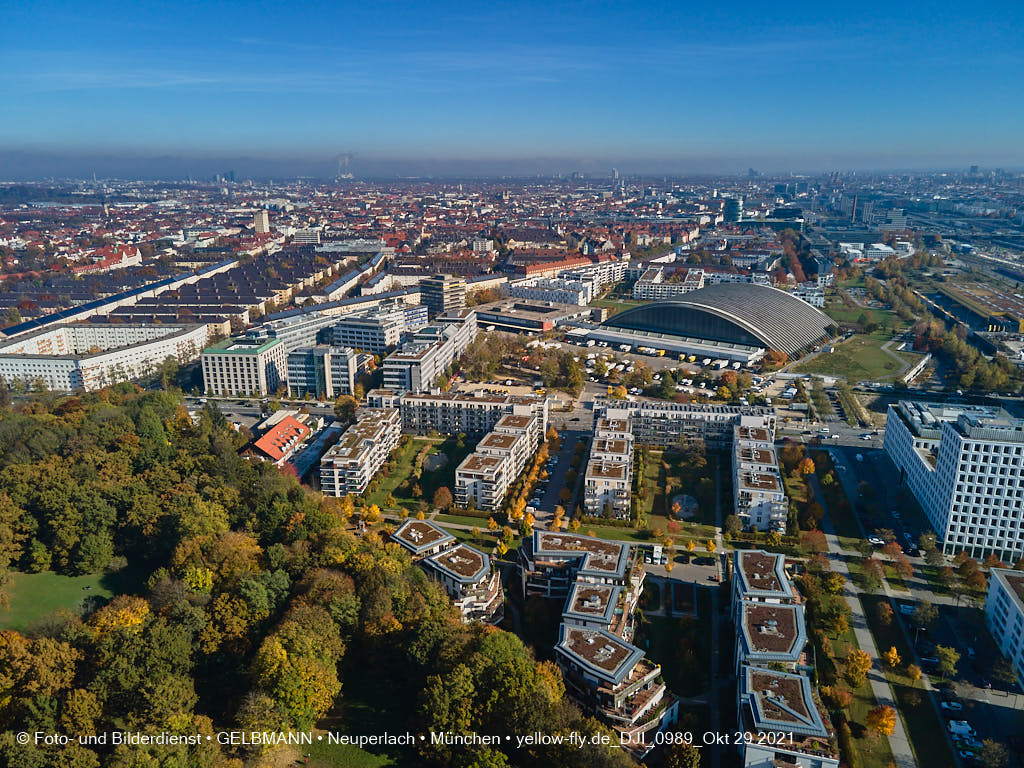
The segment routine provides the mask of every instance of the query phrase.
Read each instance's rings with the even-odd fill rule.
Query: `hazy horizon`
[[[1024,167],[1019,127],[1024,120],[1024,57],[1017,32],[1024,21],[1024,6],[921,6],[875,2],[829,9],[818,3],[791,3],[782,18],[747,0],[691,8],[667,1],[625,6],[596,3],[495,3],[468,11],[459,3],[439,2],[269,6],[211,3],[188,8],[149,2],[109,2],[89,10],[58,0],[6,7],[0,45],[0,177],[206,175],[231,169],[249,176],[331,176],[337,154],[353,152],[356,175],[534,175],[617,168],[623,173],[659,174],[839,170],[942,169],[972,165]]]
[[[666,158],[520,157],[513,158],[365,157],[354,155],[347,166],[356,179],[435,177],[439,178],[554,177],[580,173],[593,178],[610,177],[614,168],[623,176],[643,177],[668,176],[745,176],[751,167],[766,176],[832,172],[872,174],[958,172],[976,164],[986,169],[1020,170],[1024,164],[1003,162],[980,153],[956,158],[923,156],[918,158],[856,157],[767,157],[763,156]],[[233,171],[238,179],[252,178],[329,180],[338,176],[338,155],[326,157],[194,154],[144,153],[127,154],[25,150],[0,150],[0,182],[20,182],[63,179],[113,178],[139,180],[202,180]]]

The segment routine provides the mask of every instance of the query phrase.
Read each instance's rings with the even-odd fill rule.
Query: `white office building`
[[[884,443],[885,450],[900,472],[900,477],[920,503],[946,554],[964,551],[976,558],[994,553],[1005,561],[1015,562],[1024,556],[1024,419],[1013,418],[1000,408],[963,405],[950,406],[917,402],[902,401],[889,406]]]
[[[425,392],[438,387],[440,379],[448,372],[458,358],[475,338],[477,333],[476,314],[471,310],[463,310],[459,316],[442,316],[432,325],[426,326],[417,331],[412,340],[384,359],[383,384],[386,389],[401,392]]]
[[[1001,652],[1012,664],[1018,681],[1024,681],[1024,573],[1010,569],[991,568],[989,578],[989,586],[985,610],[986,623]]]
[[[382,354],[398,344],[405,329],[405,321],[401,316],[392,313],[388,315],[343,317],[332,325],[331,342],[333,346],[350,347],[374,354]]]
[[[306,395],[325,398],[333,400],[342,395],[352,395],[355,390],[356,380],[360,370],[360,354],[349,348],[318,345],[314,347],[299,348],[287,354],[287,380],[289,395],[295,397],[302,397]]]
[[[283,343],[277,339],[269,339],[258,343],[246,338],[228,339],[203,350],[201,358],[205,393],[213,395],[249,397],[273,394],[286,378],[287,357]]]

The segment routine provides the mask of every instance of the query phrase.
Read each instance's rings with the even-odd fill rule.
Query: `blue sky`
[[[876,167],[967,161],[1024,164],[1024,82],[1023,3],[718,3],[516,3],[146,2],[129,3],[7,2],[0,16],[0,149],[127,153],[244,154],[312,157],[353,150],[359,158],[590,158],[624,165],[668,158],[729,158],[840,166],[869,160]]]

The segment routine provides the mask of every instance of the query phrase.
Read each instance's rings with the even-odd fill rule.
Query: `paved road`
[[[563,430],[559,432],[563,437],[559,452],[553,455],[558,459],[550,471],[547,488],[541,498],[541,503],[535,513],[536,527],[546,529],[553,518],[555,507],[562,504],[566,510],[566,519],[570,518],[572,511],[571,500],[567,504],[558,497],[565,484],[566,474],[571,468],[571,462],[576,444],[584,433],[578,430]],[[580,474],[583,470],[583,465],[580,466]]]

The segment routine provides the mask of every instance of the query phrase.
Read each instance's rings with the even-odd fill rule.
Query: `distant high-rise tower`
[[[270,231],[269,214],[267,210],[263,209],[258,209],[254,215],[254,229],[257,234],[268,234]]]
[[[612,176],[613,180],[617,180],[620,178],[620,174],[618,169],[616,168],[612,168]]]
[[[433,317],[448,311],[465,308],[466,304],[466,283],[463,278],[450,275],[434,275],[420,282],[421,302],[427,306],[429,314]]]
[[[743,198],[741,196],[737,198],[725,198],[723,212],[725,221],[731,223],[740,221],[743,213]]]

